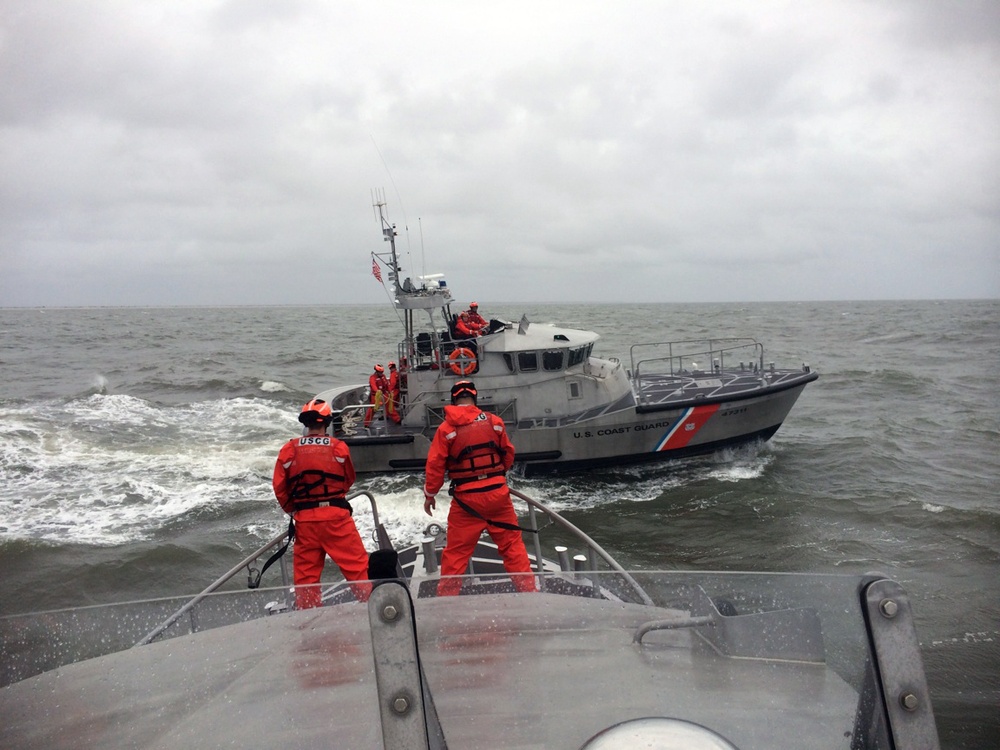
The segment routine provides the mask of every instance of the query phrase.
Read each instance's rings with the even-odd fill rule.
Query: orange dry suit
[[[363,426],[368,427],[373,419],[375,412],[379,409],[384,407],[388,399],[388,383],[384,375],[376,372],[369,377],[369,396],[372,406],[367,410]]]
[[[482,334],[489,326],[488,322],[481,316],[477,313],[467,310],[458,315],[455,326],[457,332],[460,336],[468,338],[473,338]]]
[[[390,367],[389,374],[387,381],[387,389],[388,399],[386,405],[386,410],[390,417],[397,425],[402,421],[398,411],[400,401],[400,376],[396,368]]]
[[[497,545],[508,574],[531,573],[531,567],[520,531],[490,524],[494,522],[516,527],[517,520],[504,474],[513,466],[515,452],[500,418],[471,404],[444,406],[445,422],[438,427],[430,448],[426,464],[425,495],[433,496],[442,488],[446,470],[451,483],[449,492],[453,497],[448,516],[447,542],[442,554],[438,595],[454,595],[459,593],[462,581],[443,577],[464,574],[479,538],[485,529]],[[536,591],[534,577],[515,574],[512,578],[518,591]]]
[[[308,584],[319,584],[327,555],[336,563],[347,581],[359,581],[368,579],[368,555],[352,517],[352,509],[345,497],[355,480],[355,471],[347,444],[326,435],[308,435],[288,441],[280,450],[273,472],[273,487],[276,498],[284,511],[295,516],[295,539],[293,553],[294,580],[298,608],[320,606],[320,588]],[[357,598],[365,602],[370,592],[370,585],[352,586]]]
[[[472,328],[476,329],[480,334],[489,328],[489,322],[475,310],[470,309],[467,312],[469,322]]]

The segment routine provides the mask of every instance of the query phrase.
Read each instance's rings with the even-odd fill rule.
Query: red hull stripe
[[[676,449],[686,447],[701,428],[716,411],[720,408],[720,404],[712,404],[703,406],[692,407],[686,410],[679,420],[675,422],[661,439],[656,448],[656,452]]]

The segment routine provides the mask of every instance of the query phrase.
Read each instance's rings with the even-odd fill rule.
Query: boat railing
[[[414,370],[439,369],[446,366],[447,357],[456,349],[469,344],[466,340],[453,338],[448,331],[431,330],[418,333],[413,339],[402,342],[399,347],[399,352],[407,351],[407,365],[409,369]]]
[[[644,376],[668,375],[674,377],[720,374],[728,369],[741,371],[760,372],[764,371],[764,352],[762,344],[751,338],[724,338],[726,339],[690,340],[637,344],[630,347],[631,371],[636,382]]]
[[[631,574],[627,571],[593,539],[558,513],[544,504],[512,488],[510,493],[527,504],[529,511],[529,523],[531,529],[540,530],[538,514],[542,514],[554,524],[569,532],[586,547],[587,552],[574,555],[571,562],[568,547],[558,545],[555,549],[561,571],[565,573],[581,574],[588,571],[595,572],[599,571],[599,561],[603,561],[609,568],[619,575],[638,596],[644,604],[653,605],[653,601]],[[533,538],[536,572],[543,577],[548,574],[543,567],[544,558],[539,533],[534,533]],[[598,585],[597,577],[592,578],[595,589]]]
[[[439,364],[439,358],[440,338],[437,331],[423,331],[415,335],[412,340],[407,340],[400,345],[400,349],[405,349],[407,353],[407,361],[410,368],[416,370],[429,369]]]
[[[333,421],[331,435],[341,438],[371,434],[365,427],[365,420],[367,412],[376,407],[369,401],[358,403],[346,404],[332,410]],[[408,409],[402,404],[396,404],[395,407],[402,417]],[[377,410],[381,411],[384,407],[380,405]]]
[[[246,557],[202,591],[187,602],[138,642],[134,646],[145,645],[155,640],[184,616],[189,614],[191,631],[195,632],[199,629],[195,609],[199,603],[211,594],[217,591],[236,576],[246,571],[248,581],[252,583],[255,573],[259,584],[259,573],[256,565],[260,558],[276,549],[286,541],[289,531],[285,530]],[[371,505],[376,536],[380,550],[392,546],[385,530],[379,520],[377,505],[374,497],[367,489],[348,495],[346,499],[350,501],[359,497],[367,497]],[[290,583],[285,559],[283,555],[276,560],[280,566],[283,587],[287,588]]]
[[[597,572],[601,561],[619,576],[635,593],[643,603],[652,605],[653,601],[632,576],[597,543],[576,526],[549,507],[517,490],[511,489],[511,494],[525,502],[528,507],[530,528],[540,530],[540,515],[571,534],[584,545],[587,553],[574,555],[571,561],[568,548],[557,546],[555,551],[562,571],[579,575],[585,572]],[[190,632],[196,632],[200,629],[196,609],[199,604],[237,576],[246,572],[250,588],[255,587],[254,576],[259,584],[260,574],[257,565],[261,558],[271,553],[287,541],[288,530],[277,535],[243,559],[202,591],[189,600],[134,645],[139,646],[152,643],[187,615]],[[369,491],[364,490],[348,495],[348,501],[365,496],[371,504],[376,540],[380,549],[390,549],[392,545],[387,533],[379,518],[376,500]],[[538,533],[534,535],[534,548],[537,574],[543,577],[551,574],[543,565],[544,557]],[[282,554],[276,560],[280,566],[282,585],[287,591],[290,583],[285,559]],[[597,576],[593,576],[593,586],[597,588]],[[292,607],[289,600],[285,607]]]

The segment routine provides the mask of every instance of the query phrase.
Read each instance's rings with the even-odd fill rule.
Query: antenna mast
[[[395,225],[390,223],[387,216],[387,205],[383,189],[372,190],[373,209],[380,223],[383,235],[383,240],[390,243],[389,253],[384,252],[372,252],[373,257],[382,263],[387,269],[397,296],[401,289],[399,278],[400,268],[395,244],[396,230]]]

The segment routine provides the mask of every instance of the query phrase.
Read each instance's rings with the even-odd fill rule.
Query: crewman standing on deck
[[[400,401],[400,376],[395,361],[388,362],[389,374],[387,380],[387,399],[386,410],[391,419],[397,424],[401,424],[401,418],[398,412]]]
[[[388,382],[385,377],[384,373],[384,369],[381,364],[375,363],[374,370],[369,379],[369,398],[371,405],[367,411],[363,425],[367,428],[372,421],[376,412],[380,409],[384,408],[388,392]]]
[[[336,563],[347,581],[366,581],[368,577],[368,554],[352,517],[352,509],[346,498],[356,476],[348,445],[325,433],[333,414],[330,405],[323,400],[314,399],[303,406],[298,420],[306,427],[306,435],[288,441],[279,452],[273,472],[273,490],[280,505],[294,520],[293,564],[296,605],[299,609],[321,606],[319,586],[327,554]],[[371,589],[370,583],[351,585],[357,599],[367,602]]]
[[[425,469],[425,512],[430,516],[436,505],[435,495],[442,488],[446,471],[451,482],[449,492],[452,496],[448,517],[447,539],[441,560],[441,577],[437,595],[458,595],[462,580],[446,577],[463,575],[483,530],[487,530],[495,543],[518,591],[537,591],[534,578],[531,574],[530,563],[517,521],[505,475],[513,465],[515,452],[501,418],[478,409],[476,388],[472,381],[460,380],[451,389],[452,405],[444,407],[445,420],[437,429],[428,454]]]

